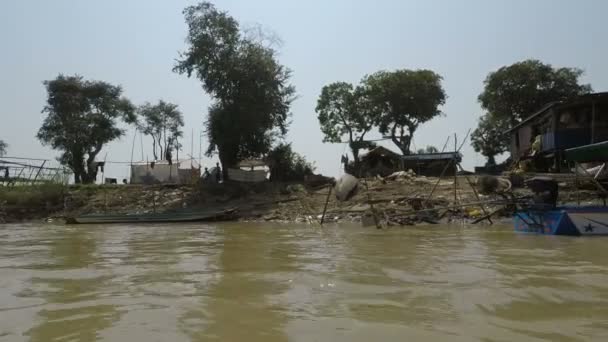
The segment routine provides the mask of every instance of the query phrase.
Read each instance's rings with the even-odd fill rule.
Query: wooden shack
[[[445,170],[445,174],[453,174],[457,167],[456,163],[460,163],[462,159],[462,155],[456,152],[430,153],[401,155],[381,146],[373,149],[361,157],[361,164],[362,174],[369,176],[387,176],[394,172],[399,171],[414,170],[418,175],[431,176],[439,176]]]
[[[567,149],[608,140],[608,92],[583,95],[567,101],[558,101],[549,103],[523,121],[506,132],[511,138],[510,152],[513,160],[520,160],[529,158],[544,159],[544,165],[557,171],[562,169],[563,152]]]
[[[446,175],[453,175],[457,170],[457,164],[462,161],[462,155],[458,152],[445,152],[441,153],[432,153],[414,154],[403,156],[401,157],[403,161],[402,168],[405,170],[414,170],[418,175],[431,176],[441,176],[442,172]]]
[[[379,175],[383,177],[389,175],[394,172],[401,170],[401,155],[390,150],[382,146],[379,146],[374,148],[367,153],[361,156],[360,161],[360,166],[361,170],[359,171],[354,170],[356,176],[362,175],[373,176]]]

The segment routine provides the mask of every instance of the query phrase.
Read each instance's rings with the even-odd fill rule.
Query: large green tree
[[[8,145],[5,141],[1,140],[0,141],[0,156],[4,156],[6,153],[8,146]]]
[[[581,84],[580,79],[584,71],[576,68],[556,68],[549,64],[543,63],[537,60],[527,60],[510,65],[502,67],[496,71],[490,73],[484,81],[484,89],[478,99],[484,109],[499,118],[508,120],[511,127],[540,109],[549,102],[567,99],[572,97],[591,92],[592,88],[587,84]]]
[[[362,87],[353,87],[352,84],[344,82],[336,82],[323,87],[317,103],[316,110],[321,129],[324,135],[324,142],[339,143],[343,142],[345,136],[353,155],[355,167],[358,167],[359,161],[359,151],[363,148],[369,147],[367,142],[364,139],[366,134],[377,124],[379,112],[374,109],[370,100]]]
[[[228,167],[234,167],[240,159],[261,156],[268,152],[277,137],[286,135],[287,130],[290,105],[294,98],[295,89],[289,82],[291,72],[277,61],[276,52],[262,40],[242,33],[237,21],[226,12],[220,11],[207,1],[184,9],[185,20],[188,27],[187,50],[181,54],[174,68],[175,72],[184,73],[190,76],[194,73],[200,80],[204,89],[213,99],[206,122],[207,134],[209,141],[208,154],[218,153],[225,172]]]
[[[94,183],[97,174],[96,157],[104,145],[122,136],[125,131],[118,126],[120,120],[129,123],[135,123],[136,119],[134,107],[128,99],[122,97],[122,87],[99,81],[91,81],[85,80],[80,76],[69,76],[59,75],[56,79],[43,82],[47,92],[47,103],[42,112],[47,115],[36,137],[43,143],[62,152],[59,161],[70,168],[74,174],[76,183]]]
[[[404,155],[410,154],[410,145],[414,134],[420,125],[442,114],[439,107],[445,103],[446,95],[441,83],[442,77],[431,70],[410,70],[404,69],[391,72],[381,71],[365,77],[362,83],[375,108],[380,111],[379,129],[382,134],[389,137]]]
[[[138,112],[140,120],[138,123],[138,127],[143,133],[152,137],[153,143],[153,154],[156,161],[163,158],[170,160],[171,150],[179,148],[179,143],[178,138],[183,136],[182,128],[184,124],[183,114],[178,110],[178,105],[170,103],[160,100],[157,104],[153,105],[149,103],[144,104],[138,108]]]
[[[487,158],[486,166],[492,166],[496,165],[495,156],[496,156],[509,150],[509,137],[506,133],[509,127],[509,122],[503,118],[489,113],[479,117],[478,126],[472,133],[471,138],[472,145],[475,151],[480,153]]]

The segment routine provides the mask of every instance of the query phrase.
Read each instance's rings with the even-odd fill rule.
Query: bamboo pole
[[[321,226],[323,226],[324,220],[326,213],[330,197],[333,188],[334,187],[330,185],[328,191],[324,207],[320,223]]]
[[[576,194],[577,205],[580,205],[580,194],[578,190],[579,188],[579,178],[578,173],[579,165],[581,165],[577,162],[575,162],[575,188],[577,189]]]
[[[479,201],[481,200],[477,191],[472,183],[468,177],[469,176],[464,175],[465,178],[472,190],[478,202]],[[488,214],[483,205],[480,205],[480,207],[485,216],[484,215],[484,220],[486,217],[490,224],[493,224],[493,221],[491,219],[492,214]],[[458,166],[464,174],[464,170],[460,164],[458,164]]]
[[[47,161],[43,161],[43,162],[39,169],[38,170],[34,179],[32,182],[33,185],[35,183],[43,168],[46,162]]]
[[[445,173],[450,166],[453,161],[453,159],[451,159],[446,165],[442,171],[438,179],[424,203],[428,203],[440,182]],[[463,141],[459,147],[456,152],[460,152],[460,151],[464,145],[470,133],[471,129],[470,128],[467,132]],[[449,135],[448,138],[449,140]]]
[[[458,189],[457,174],[458,169],[457,165],[456,154],[458,153],[457,146],[457,136],[455,132],[454,134],[454,156],[453,154],[454,164],[454,203],[457,203],[458,199],[457,198],[457,187]]]
[[[372,199],[370,194],[367,178],[364,178],[364,182],[366,187],[366,192],[368,200],[368,204],[370,205],[370,209],[371,209],[375,224],[377,229],[382,229],[382,227],[379,221],[377,213],[373,205]]]

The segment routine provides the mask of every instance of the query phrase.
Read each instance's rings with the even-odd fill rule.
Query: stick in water
[[[329,188],[324,207],[323,213],[321,218],[320,225],[322,226],[324,222],[324,219],[328,205],[330,197],[333,187],[334,186],[330,185]]]

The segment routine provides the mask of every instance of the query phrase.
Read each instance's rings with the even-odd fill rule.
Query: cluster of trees
[[[509,147],[509,137],[504,133],[509,129],[536,112],[549,102],[569,99],[584,94],[592,92],[591,86],[587,84],[581,84],[580,79],[583,74],[581,69],[568,67],[556,68],[549,64],[543,63],[537,60],[526,60],[499,69],[489,74],[485,80],[483,92],[478,97],[479,102],[486,113],[480,117],[477,128],[471,135],[472,145],[476,151],[487,157],[487,166],[495,165],[495,156],[507,151]]]
[[[273,160],[275,168],[291,168],[280,172],[288,179],[311,172],[313,168],[303,157],[292,151],[291,145],[277,144],[286,135],[290,116],[290,104],[295,98],[295,88],[290,83],[291,71],[277,61],[274,38],[264,35],[262,31],[242,30],[238,22],[226,12],[218,10],[211,3],[203,2],[183,10],[188,29],[187,50],[181,53],[173,70],[181,74],[194,75],[201,81],[203,89],[213,98],[205,124],[209,144],[207,155],[218,153],[227,179],[227,168],[235,167],[239,160],[250,158],[266,158]],[[122,95],[121,87],[98,81],[88,81],[79,76],[60,76],[44,83],[48,92],[47,104],[42,111],[47,115],[37,137],[43,143],[61,151],[60,161],[74,172],[76,183],[94,183],[97,173],[96,158],[104,145],[125,134],[121,124],[131,124],[152,138],[152,151],[155,159],[172,160],[172,152],[180,149],[179,139],[182,135],[183,117],[177,105],[161,101],[155,104],[146,103],[138,108]]]
[[[341,143],[348,142],[356,167],[359,162],[360,150],[374,146],[364,137],[375,128],[385,137],[390,138],[403,154],[409,154],[412,138],[419,125],[441,115],[439,107],[445,103],[446,95],[441,84],[441,76],[429,70],[398,70],[391,72],[383,71],[364,77],[357,86],[344,82],[336,82],[323,87],[317,103],[316,111],[325,142]],[[471,139],[474,150],[487,157],[487,166],[496,164],[495,157],[509,150],[510,137],[505,133],[549,102],[569,99],[592,91],[592,87],[579,81],[584,72],[580,69],[567,67],[557,68],[536,60],[526,60],[499,69],[489,74],[484,82],[484,88],[478,99],[485,112],[479,119],[477,128],[472,132]],[[430,146],[425,149],[419,149],[418,153],[438,152],[436,148]]]
[[[279,176],[288,181],[313,172],[313,166],[293,151],[290,144],[281,143],[289,127],[290,106],[295,97],[295,88],[290,82],[292,72],[277,60],[276,40],[259,31],[243,30],[237,20],[207,1],[185,8],[183,12],[188,29],[187,49],[180,54],[173,69],[177,73],[197,77],[201,82],[203,90],[213,98],[205,122],[208,141],[207,156],[218,153],[224,172],[245,158],[266,158]],[[124,124],[134,125],[143,133],[151,137],[154,158],[172,161],[172,153],[179,150],[184,122],[177,105],[162,101],[135,106],[123,96],[121,87],[101,81],[86,80],[79,76],[59,76],[55,79],[44,82],[48,96],[43,112],[47,115],[37,135],[41,142],[61,152],[60,161],[74,172],[76,183],[94,183],[97,173],[96,157],[106,144],[124,135]],[[356,85],[344,82],[336,82],[323,87],[316,106],[316,111],[325,142],[348,143],[354,158],[354,165],[358,167],[360,150],[374,146],[364,137],[374,130],[392,141],[403,154],[409,154],[413,137],[420,125],[442,114],[440,109],[446,99],[441,76],[430,70],[401,70],[381,71],[366,76]],[[573,97],[592,91],[589,85],[580,83],[581,70],[574,68],[556,68],[536,60],[528,60],[501,68],[489,74],[478,100],[485,111],[471,137],[474,149],[487,157],[489,165],[495,164],[495,156],[507,151],[509,139],[503,133],[549,102]],[[417,152],[437,152],[436,148],[430,146]],[[0,156],[8,146],[0,139]]]
[[[127,98],[122,96],[122,88],[102,81],[85,80],[81,75],[69,76],[59,75],[56,79],[43,82],[47,91],[47,103],[42,112],[47,115],[36,136],[42,143],[62,152],[58,160],[71,169],[74,174],[76,183],[94,183],[99,168],[95,162],[97,156],[106,144],[124,135],[125,129],[120,127],[121,123],[136,125],[142,132],[151,136],[154,142],[154,155],[157,159],[156,147],[157,142],[162,156],[165,152],[168,161],[172,160],[170,150],[178,148],[177,137],[181,136],[181,128],[184,124],[182,115],[175,105],[161,101],[156,105],[145,104],[137,109]]]
[[[442,114],[439,107],[445,103],[446,95],[441,83],[443,77],[430,70],[404,70],[382,71],[364,77],[357,86],[344,82],[336,82],[323,87],[317,103],[316,111],[325,142],[348,142],[353,155],[355,167],[359,166],[359,153],[361,149],[370,147],[370,142],[365,140],[366,134],[375,129],[384,136],[390,138],[403,154],[410,154],[410,147],[414,133],[420,125]]]

